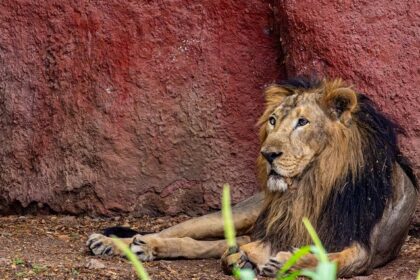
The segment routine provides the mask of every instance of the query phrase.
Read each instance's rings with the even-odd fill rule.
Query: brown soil
[[[88,217],[58,216],[9,216],[0,218],[0,279],[135,279],[135,276],[129,264],[123,258],[99,258],[91,256],[85,248],[86,237],[91,233],[100,231],[104,227],[118,224],[125,225],[144,231],[157,231],[189,218],[185,216],[154,218],[145,217],[141,218],[130,218],[95,219]],[[144,263],[152,279],[233,279],[221,272],[218,260],[172,260]],[[399,257],[384,267],[376,270],[369,276],[354,278],[358,279],[415,279],[416,272],[420,267],[420,223],[417,214],[417,218],[413,224],[410,233]],[[105,268],[88,268],[88,263],[93,260],[98,260]]]

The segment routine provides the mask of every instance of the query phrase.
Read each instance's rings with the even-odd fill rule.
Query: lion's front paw
[[[240,269],[245,268],[251,269],[255,271],[256,269],[256,265],[250,261],[245,252],[236,250],[232,252],[232,249],[228,249],[224,254],[221,259],[221,263],[224,273],[228,274],[232,274],[233,270],[235,267]]]
[[[111,238],[104,236],[105,235],[95,233],[95,234],[90,235],[86,243],[87,246],[92,254],[97,255],[111,255],[115,254],[115,246]]]
[[[278,271],[283,265],[284,263],[279,262],[274,258],[273,258],[269,260],[269,262],[263,265],[258,268],[259,274],[266,277],[275,277]]]
[[[284,264],[290,257],[292,253],[286,252],[280,252],[274,257],[269,259],[269,261],[263,265],[259,266],[258,269],[259,274],[266,277],[276,277],[277,273]]]
[[[142,235],[138,234],[139,235],[134,236],[133,242],[131,243],[130,248],[132,252],[136,254],[138,258],[142,261],[151,261],[155,259],[152,248],[150,246]]]

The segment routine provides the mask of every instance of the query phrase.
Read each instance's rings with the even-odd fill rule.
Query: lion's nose
[[[273,152],[265,151],[261,151],[261,153],[267,161],[271,164],[274,160],[275,159],[283,154],[281,153],[283,152]]]

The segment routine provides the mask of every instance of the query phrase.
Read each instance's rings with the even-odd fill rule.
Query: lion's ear
[[[268,87],[264,90],[265,95],[266,105],[269,106],[273,106],[273,105],[277,106],[283,101],[285,97],[292,94],[292,92],[288,89],[284,87],[277,85],[272,85]]]
[[[334,119],[339,120],[346,125],[350,124],[352,113],[356,110],[357,104],[357,94],[351,88],[347,87],[337,87],[328,89],[328,86],[325,91],[322,102],[326,110],[330,117]]]

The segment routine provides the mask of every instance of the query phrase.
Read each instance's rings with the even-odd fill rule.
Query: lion
[[[220,258],[224,272],[231,273],[234,266],[252,268],[261,276],[274,277],[279,268],[291,257],[291,249],[312,243],[310,238],[301,221],[306,216],[315,227],[328,253],[329,259],[337,263],[339,277],[346,277],[369,273],[372,269],[385,264],[397,256],[406,237],[417,200],[417,183],[413,171],[397,146],[396,125],[379,112],[369,98],[355,91],[340,79],[331,80],[323,79],[298,78],[268,87],[265,91],[266,108],[258,123],[260,130],[261,152],[257,160],[258,177],[264,190],[233,207],[233,218],[238,237],[238,248],[228,248],[223,238],[223,222],[219,212],[191,219],[157,233],[142,235],[128,229],[116,227],[107,229],[103,234],[92,234],[87,241],[88,248],[95,255],[120,255],[109,236],[113,234],[122,238],[142,261],[172,258]],[[292,269],[316,267],[317,259],[312,255],[306,255]]]

